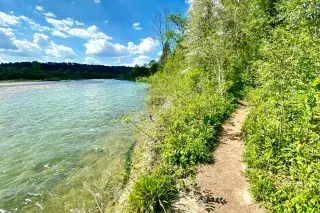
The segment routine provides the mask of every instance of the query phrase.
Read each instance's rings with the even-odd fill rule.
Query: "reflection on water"
[[[0,209],[18,212],[66,212],[89,209],[99,201],[106,198],[110,177],[116,178],[116,172],[121,170],[126,152],[133,142],[131,132],[118,120],[124,115],[134,111],[143,109],[146,86],[142,84],[137,84],[132,82],[111,80],[90,80],[86,81],[52,82],[10,83],[0,85]]]

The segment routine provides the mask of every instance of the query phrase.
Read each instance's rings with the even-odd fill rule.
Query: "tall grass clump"
[[[163,174],[160,170],[160,172],[150,172],[140,177],[135,183],[133,189],[133,193],[130,194],[129,199],[130,206],[129,207],[131,212],[139,212],[137,213],[143,212],[150,213],[165,212],[171,202],[177,195],[177,191],[173,177],[167,174]]]

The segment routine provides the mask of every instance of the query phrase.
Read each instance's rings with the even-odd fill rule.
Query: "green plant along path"
[[[260,202],[271,212],[320,212],[320,59],[320,2],[315,0],[244,0],[240,1],[228,0],[215,1],[209,0],[194,0],[188,16],[184,18],[180,14],[167,17],[165,21],[175,25],[174,29],[160,36],[163,44],[163,54],[159,62],[158,72],[148,79],[151,84],[149,95],[149,107],[154,119],[150,122],[153,128],[155,158],[152,168],[140,171],[141,175],[136,180],[129,198],[128,212],[160,212],[169,207],[170,201],[174,199],[181,179],[192,176],[196,165],[209,162],[211,158],[211,151],[215,144],[220,125],[235,108],[238,99],[247,98],[254,106],[243,128],[245,134],[246,150],[245,158],[248,165],[247,173],[255,199]]]

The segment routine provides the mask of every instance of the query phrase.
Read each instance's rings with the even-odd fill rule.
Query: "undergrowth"
[[[149,93],[149,108],[152,112],[154,131],[150,133],[155,139],[155,145],[152,149],[156,152],[155,162],[152,167],[138,177],[129,198],[129,212],[164,212],[177,195],[178,185],[177,183],[179,179],[188,177],[193,175],[195,171],[195,166],[204,163],[209,163],[212,159],[212,150],[216,144],[220,126],[235,108],[236,104],[235,100],[231,95],[227,97],[225,93],[217,93],[213,87],[216,87],[208,77],[209,75],[205,73],[200,69],[193,69],[185,70],[183,64],[183,51],[177,50],[174,55],[170,56],[162,71],[160,71],[150,79],[151,83],[151,87]]]
[[[147,80],[151,86],[149,93],[149,108],[152,115],[150,119],[154,128],[150,134],[154,139],[155,160],[151,167],[138,178],[132,194],[153,194],[149,197],[131,196],[128,204],[142,211],[156,209],[161,210],[151,197],[155,197],[163,203],[168,203],[169,197],[158,196],[158,184],[150,185],[151,189],[142,186],[155,180],[159,177],[152,175],[154,170],[171,177],[173,182],[171,186],[176,187],[179,179],[192,176],[196,165],[210,162],[212,150],[215,146],[220,126],[235,108],[237,99],[247,96],[254,106],[243,128],[246,146],[245,159],[248,165],[247,173],[255,199],[263,204],[269,212],[320,212],[320,105],[319,100],[320,56],[320,3],[313,0],[277,0],[263,1],[259,0],[229,1],[195,0],[192,4],[186,26],[179,41],[173,42],[165,34],[164,49],[165,53],[161,57],[161,65],[158,72]],[[150,175],[154,180],[149,180],[144,174]]]

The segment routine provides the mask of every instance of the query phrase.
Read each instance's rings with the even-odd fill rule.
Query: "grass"
[[[177,189],[175,185],[175,182],[172,176],[162,173],[164,172],[160,170],[158,171],[147,174],[142,175],[134,184],[133,193],[130,194],[129,199],[130,207],[129,205],[130,212],[139,212],[137,213],[143,212],[148,213],[165,212],[168,207],[173,199],[177,196]]]

